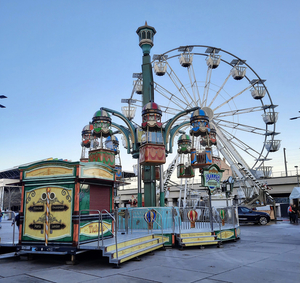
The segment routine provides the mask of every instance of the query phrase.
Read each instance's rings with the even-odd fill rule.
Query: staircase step
[[[118,249],[118,256],[119,258],[127,254],[133,253],[137,251],[141,250],[145,248],[150,247],[160,242],[159,239],[153,238],[153,239],[141,242],[140,243]],[[116,258],[116,250],[115,250],[108,253],[112,254],[112,258]]]
[[[153,239],[153,235],[146,235],[148,236],[141,237],[137,237],[137,238],[126,241],[119,243],[118,244],[118,249],[121,249],[125,247],[132,246],[132,245],[140,243],[144,241],[151,240]],[[105,248],[105,252],[110,252],[115,250],[116,248],[115,244],[111,244],[113,245],[110,245]]]
[[[182,243],[181,246],[195,246],[210,245],[218,244],[221,241],[219,240],[214,240],[209,241],[196,242]]]
[[[217,237],[216,235],[212,235],[211,232],[200,232],[198,233],[185,233],[176,235],[176,237],[178,241],[180,246],[185,246],[210,245],[217,244],[221,241],[216,239]]]
[[[205,237],[199,238],[201,237],[195,238],[185,238],[181,239],[181,241],[179,242],[184,243],[190,243],[205,242],[212,242],[216,240],[216,238],[215,240],[216,236],[210,236],[212,237],[208,237],[204,238]]]
[[[112,263],[118,264],[131,259],[137,257],[141,255],[163,247],[165,242],[169,242],[169,238],[158,234],[153,236],[153,234],[146,236],[137,238],[123,242],[118,244],[118,259],[116,251],[115,244],[110,245],[103,250],[103,255],[109,257],[109,262]]]
[[[204,238],[208,238],[216,236],[214,235],[209,235],[205,236],[194,236],[184,237],[180,237],[180,239],[193,239],[202,238],[200,239]]]
[[[110,258],[109,261],[111,263],[119,264],[139,256],[152,251],[163,247],[163,243],[158,243],[149,247],[144,248],[144,249],[121,256],[118,259],[114,258]]]
[[[185,233],[177,234],[178,236],[182,238],[189,237],[199,237],[208,236],[212,236],[211,233],[212,232],[193,232],[191,233]]]

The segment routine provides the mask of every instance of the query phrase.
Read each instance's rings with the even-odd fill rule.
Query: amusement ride
[[[114,135],[121,133],[127,153],[137,160],[138,169],[138,206],[142,206],[142,187],[144,187],[145,206],[157,206],[155,197],[157,186],[160,191],[160,206],[164,206],[166,189],[174,183],[170,179],[173,172],[177,167],[177,176],[182,182],[183,178],[190,180],[194,178],[196,170],[201,174],[203,168],[212,164],[221,165],[221,158],[225,158],[233,173],[234,180],[243,194],[243,202],[249,204],[261,204],[274,201],[268,192],[268,187],[257,180],[260,177],[269,175],[273,167],[265,165],[270,159],[268,154],[279,150],[280,140],[276,139],[276,123],[279,116],[270,94],[265,84],[266,80],[260,77],[246,61],[223,49],[204,45],[195,45],[181,46],[158,55],[150,56],[156,29],[146,24],[138,28],[139,44],[143,52],[142,72],[133,74],[135,80],[130,98],[121,100],[128,104],[122,108],[122,113],[103,107],[95,113],[92,123],[84,127],[82,134],[82,160],[87,159],[86,150],[112,147],[111,142],[104,142],[103,138],[119,140]],[[142,110],[142,123],[139,124],[133,120],[137,109]],[[124,120],[125,126],[112,122],[112,115]],[[174,157],[165,170],[162,169],[168,155]],[[117,142],[113,151],[118,155]],[[177,140],[178,153],[174,148]],[[119,163],[118,171],[120,177],[121,167]],[[117,129],[113,135],[112,128]],[[89,128],[88,135],[85,128]]]
[[[109,258],[109,262],[116,265],[166,246],[173,247],[216,245],[221,248],[223,241],[235,241],[240,238],[239,216],[235,205],[212,206],[212,196],[225,188],[226,196],[232,192],[233,182],[243,194],[239,204],[256,206],[274,203],[266,185],[257,180],[270,172],[272,166],[266,166],[270,153],[279,150],[280,142],[277,138],[276,125],[278,114],[263,79],[242,59],[220,48],[200,45],[181,46],[151,58],[150,54],[156,29],[146,24],[138,28],[139,44],[142,50],[142,72],[134,74],[134,87],[129,98],[122,101],[128,104],[122,108],[122,113],[104,106],[97,110],[91,120],[82,130],[82,151],[80,161],[74,162],[66,160],[44,160],[19,167],[22,195],[19,231],[12,230],[12,241],[1,241],[0,246],[14,247],[17,254],[30,256],[38,254],[70,255],[72,265],[77,254],[91,250],[102,251],[101,255]],[[119,147],[120,136],[127,153],[137,162],[137,201],[132,199],[131,204],[138,207],[116,207],[115,197],[118,187],[126,184],[122,167]],[[179,197],[179,206],[164,206],[169,186],[182,186],[184,181],[185,185],[183,203]],[[186,196],[187,190],[202,191],[207,193],[205,202],[201,196],[195,204],[188,203]],[[233,175],[222,181],[225,160],[229,165]],[[202,180],[200,185],[188,187],[199,174]],[[134,121],[136,109],[141,109],[141,122]],[[266,225],[265,217],[260,217],[260,225]],[[176,172],[176,181],[170,177]],[[171,162],[163,168],[171,157]],[[115,117],[123,122],[114,121]],[[198,80],[199,76],[205,79]]]

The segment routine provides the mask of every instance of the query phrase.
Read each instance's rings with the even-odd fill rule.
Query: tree
[[[20,208],[21,202],[21,188],[19,187],[10,187],[6,186],[4,189],[4,196],[3,207],[6,209],[12,209],[15,207],[16,207]]]

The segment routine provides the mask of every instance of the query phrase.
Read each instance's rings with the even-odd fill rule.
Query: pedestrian
[[[12,225],[10,226],[13,226],[16,222],[16,224],[19,230],[20,220],[20,215],[18,212],[13,220]]]
[[[200,198],[199,206],[201,207],[205,207],[205,202],[202,196]]]
[[[287,211],[289,216],[290,223],[293,223],[292,214],[292,207],[291,203],[288,207]]]
[[[199,203],[200,211],[201,211],[200,216],[202,219],[202,221],[204,221],[205,211],[205,202],[202,196],[201,195]]]
[[[295,203],[294,205],[293,203],[292,209],[293,223],[298,224],[298,208]]]
[[[296,220],[298,225],[298,210],[295,203],[294,205],[293,203],[292,208],[292,214],[291,212],[292,218],[292,223],[296,223]]]
[[[3,214],[3,213],[0,207],[0,228],[2,228],[2,223],[1,225]]]

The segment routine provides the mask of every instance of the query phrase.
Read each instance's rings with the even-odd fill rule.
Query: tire
[[[259,224],[262,225],[266,225],[268,222],[267,218],[265,216],[261,216],[259,219]]]

